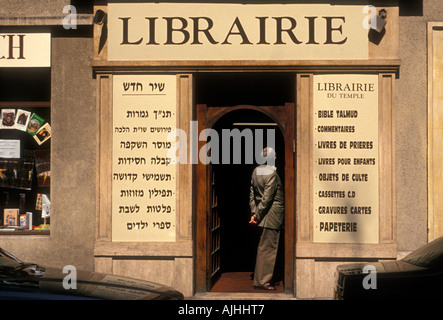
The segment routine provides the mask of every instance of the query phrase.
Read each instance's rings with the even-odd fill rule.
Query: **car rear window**
[[[443,237],[435,240],[421,247],[405,257],[401,260],[417,266],[430,268],[434,268],[443,267]]]

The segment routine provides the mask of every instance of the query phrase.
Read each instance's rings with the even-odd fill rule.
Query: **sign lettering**
[[[313,154],[314,161],[313,176],[314,242],[345,243],[378,243],[379,230],[378,215],[379,192],[378,149],[378,75],[315,75],[314,80]]]
[[[113,165],[112,186],[113,190],[112,203],[112,235],[113,241],[175,241],[176,187],[176,166],[168,156],[168,151],[172,144],[167,138],[168,133],[176,126],[176,79],[174,75],[114,75],[113,91]]]
[[[365,16],[361,6],[335,6],[322,4],[308,5],[294,4],[276,5],[201,4],[163,3],[127,4],[109,3],[109,27],[110,33],[108,55],[109,60],[277,60],[318,59],[368,59],[367,30],[363,27],[362,22]]]
[[[49,33],[45,34],[32,33],[24,34],[0,33],[0,67],[50,67],[50,61],[51,36]]]

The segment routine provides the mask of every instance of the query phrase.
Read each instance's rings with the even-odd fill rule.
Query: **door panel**
[[[217,189],[215,168],[210,163],[208,166],[209,186],[208,190],[210,194],[208,195],[209,203],[209,216],[207,217],[209,224],[208,228],[209,238],[208,236],[209,242],[208,246],[209,250],[208,286],[207,290],[210,290],[215,283],[219,278],[221,274],[220,262],[221,228],[221,224],[220,213],[218,203],[218,198]]]

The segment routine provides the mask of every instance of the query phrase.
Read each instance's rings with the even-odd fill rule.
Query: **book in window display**
[[[42,149],[44,150],[37,150],[34,152],[35,156],[35,165],[37,177],[38,185],[41,187],[49,187],[50,185],[51,172],[50,169],[50,151],[46,149]]]
[[[33,136],[35,135],[43,124],[44,123],[44,119],[38,115],[34,113],[31,117],[28,124],[27,129],[26,131]]]
[[[4,218],[3,225],[8,226],[18,226],[19,224],[19,209],[4,209]]]
[[[1,114],[2,120],[1,125],[0,127],[4,129],[14,129],[15,127],[16,110],[14,109],[2,109]]]
[[[44,143],[46,141],[51,137],[51,128],[48,122],[46,124],[42,126],[34,136],[34,138],[37,142],[40,145]]]
[[[22,131],[26,131],[27,127],[31,117],[32,112],[20,109],[18,109],[17,112],[15,122],[15,129]]]

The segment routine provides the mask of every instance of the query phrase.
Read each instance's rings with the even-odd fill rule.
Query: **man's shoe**
[[[273,286],[269,285],[265,285],[263,286],[254,286],[255,289],[267,290],[270,291],[275,290],[277,289]]]

